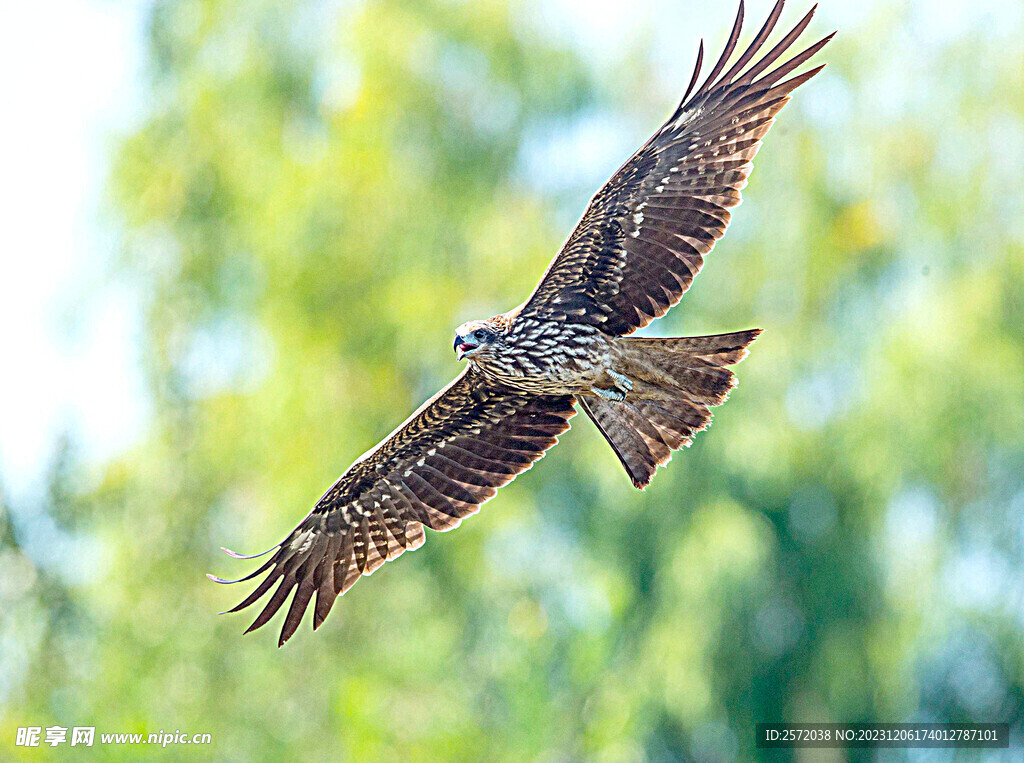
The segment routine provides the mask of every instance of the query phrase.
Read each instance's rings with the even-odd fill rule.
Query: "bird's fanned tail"
[[[674,450],[690,445],[695,434],[709,426],[711,419],[710,408],[722,404],[736,383],[736,376],[726,367],[740,361],[747,355],[749,346],[760,333],[760,328],[745,331],[711,336],[657,339],[639,338],[620,338],[625,366],[621,370],[633,380],[633,388],[622,402],[588,396],[580,398],[581,406],[610,444],[635,486],[642,489],[648,485],[658,467],[667,464]]]

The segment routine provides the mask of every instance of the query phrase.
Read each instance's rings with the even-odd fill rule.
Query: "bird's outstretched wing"
[[[333,604],[360,576],[370,574],[385,562],[424,543],[424,526],[437,530],[452,530],[520,473],[532,466],[569,426],[568,420],[574,415],[574,397],[567,395],[541,396],[525,394],[486,382],[477,372],[467,369],[371,451],[358,459],[321,498],[307,517],[278,545],[267,551],[273,555],[256,571],[237,581],[227,581],[211,576],[216,582],[242,582],[270,570],[251,595],[229,611],[236,612],[258,601],[278,582],[277,588],[247,632],[266,624],[295,590],[280,636],[279,646],[294,633],[315,592],[314,629],[320,626]]]
[[[727,71],[744,20],[742,1],[726,47],[703,84],[690,95],[699,77],[703,55],[702,42],[687,94],[665,125],[625,163],[591,201],[582,218],[518,314],[522,316],[595,325],[612,336],[626,335],[665,314],[682,296],[703,265],[703,259],[724,232],[730,219],[729,208],[738,204],[760,143],[792,91],[822,69],[822,65],[785,80],[828,42],[832,34],[776,66],[811,21],[816,6],[777,44],[762,55],[762,50],[782,11],[783,0],[778,1],[758,35]]]

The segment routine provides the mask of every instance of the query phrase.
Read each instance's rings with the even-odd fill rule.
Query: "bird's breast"
[[[610,353],[610,344],[607,338],[594,327],[535,320],[526,320],[515,324],[497,351],[475,361],[479,370],[487,376],[508,386],[537,394],[575,394],[590,388],[594,379],[601,375],[607,366]]]

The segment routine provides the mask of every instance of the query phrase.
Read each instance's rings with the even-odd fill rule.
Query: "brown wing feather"
[[[386,439],[355,462],[324,495],[309,514],[286,539],[266,553],[275,552],[260,568],[238,581],[227,581],[211,576],[216,582],[238,582],[269,572],[250,595],[229,611],[236,612],[251,605],[278,586],[247,632],[265,625],[295,591],[280,634],[281,645],[294,633],[315,593],[314,629],[320,626],[335,601],[362,575],[369,575],[385,562],[424,543],[424,526],[440,531],[453,529],[520,473],[532,466],[569,426],[568,420],[575,414],[573,396],[532,396],[489,383],[469,369],[424,405]]]
[[[755,61],[780,17],[784,0],[779,0],[754,40],[725,74],[721,74],[735,49],[744,18],[742,1],[725,49],[706,80],[689,98],[685,97],[669,120],[612,178],[591,201],[583,217],[518,315],[591,324],[614,336],[628,334],[660,316],[679,301],[703,265],[703,258],[724,233],[730,219],[729,209],[738,203],[762,140],[792,91],[819,71],[820,66],[785,81],[780,81],[820,50],[833,35],[828,36],[772,69],[809,24],[816,6],[770,50]],[[697,80],[703,55],[702,44],[687,96]]]

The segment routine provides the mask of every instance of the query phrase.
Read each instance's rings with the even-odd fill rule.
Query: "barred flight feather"
[[[385,562],[424,543],[424,526],[439,531],[452,529],[542,456],[569,427],[576,399],[568,395],[537,396],[519,392],[490,383],[478,373],[469,369],[422,407],[380,445],[358,461],[330,488],[307,516],[256,571],[237,581],[210,577],[218,582],[241,582],[268,572],[254,591],[230,611],[235,612],[250,606],[277,587],[247,632],[265,625],[295,591],[279,637],[279,646],[294,634],[314,594],[317,598],[313,621],[314,629],[320,626],[336,599],[362,575],[369,575]]]
[[[815,5],[777,44],[756,60],[780,18],[785,1],[779,0],[754,39],[729,69],[722,74],[735,50],[742,29],[744,10],[742,1],[725,48],[703,83],[697,87],[705,48],[702,41],[690,84],[679,106],[652,138],[629,159],[596,195],[518,316],[596,325],[608,335],[626,335],[668,312],[689,288],[715,242],[722,237],[748,177],[761,142],[791,92],[821,70],[821,65],[790,79],[782,81],[830,40],[831,34],[772,69],[803,33],[815,12]],[[568,313],[566,305],[586,305],[583,315]]]

